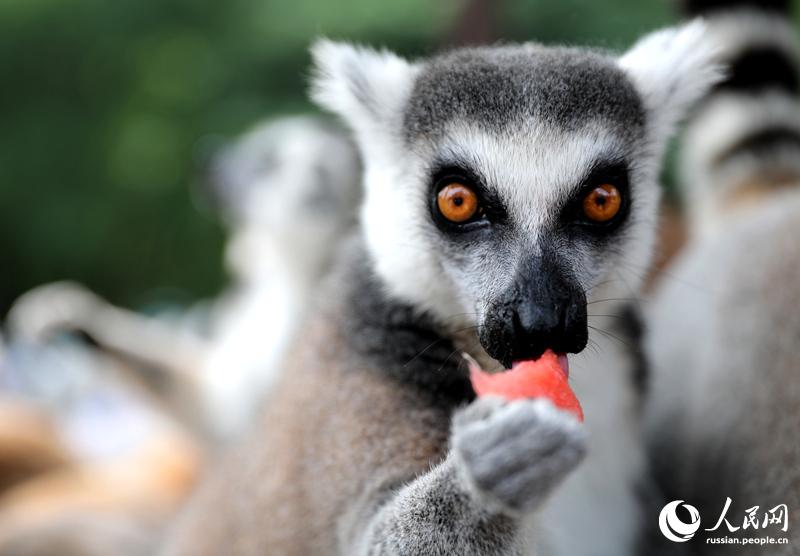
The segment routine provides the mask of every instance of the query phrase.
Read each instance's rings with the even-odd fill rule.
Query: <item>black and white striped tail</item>
[[[686,15],[703,15],[706,19],[709,33],[721,48],[721,61],[728,67],[726,79],[713,89],[691,117],[682,148],[682,187],[692,223],[701,228],[707,224],[713,225],[715,210],[739,188],[800,181],[800,43],[790,15],[789,1],[699,0],[685,0],[683,4]]]

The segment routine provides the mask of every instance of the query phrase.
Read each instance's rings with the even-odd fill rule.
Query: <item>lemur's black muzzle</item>
[[[480,341],[489,354],[508,368],[515,361],[539,358],[548,347],[557,353],[576,353],[585,349],[588,339],[587,310],[585,293],[575,280],[559,269],[555,262],[546,258],[537,258],[521,269],[513,285],[491,303],[479,331]]]

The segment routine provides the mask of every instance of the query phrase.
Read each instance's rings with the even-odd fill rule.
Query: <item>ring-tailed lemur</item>
[[[727,518],[739,530],[732,532],[724,526],[711,534],[700,531],[690,543],[694,554],[734,553],[731,546],[707,544],[704,536],[782,536],[780,529],[741,529],[746,510],[756,506],[759,515],[779,504],[788,504],[790,545],[738,545],[736,554],[798,554],[800,541],[800,443],[796,442],[800,423],[800,257],[797,222],[800,217],[800,52],[792,25],[780,15],[743,10],[716,14],[708,19],[709,35],[716,38],[731,71],[694,113],[682,149],[684,198],[692,232],[687,247],[668,272],[654,295],[648,317],[647,349],[652,366],[652,388],[646,416],[651,456],[660,481],[670,499],[683,500],[697,507],[707,529],[713,527],[729,496],[733,502]]]
[[[230,236],[225,251],[226,263],[233,279],[230,287],[212,304],[207,333],[198,332],[193,310],[177,324],[168,318],[150,318],[112,305],[77,284],[58,283],[36,288],[20,298],[9,313],[8,324],[16,341],[40,341],[59,329],[82,330],[100,347],[166,373],[172,380],[170,404],[181,406],[200,430],[224,438],[240,431],[249,423],[265,389],[271,384],[281,360],[321,276],[327,271],[337,246],[355,225],[357,204],[361,196],[360,163],[355,146],[344,131],[316,116],[283,117],[259,125],[214,157],[209,176],[214,195],[221,201]],[[155,382],[163,388],[163,375]]]
[[[649,35],[620,58],[581,49],[550,48],[535,44],[464,49],[412,63],[393,54],[321,40],[313,49],[316,71],[312,94],[319,103],[342,116],[354,130],[365,162],[366,197],[361,214],[362,227],[322,294],[321,308],[310,320],[254,437],[201,489],[174,530],[165,552],[172,555],[357,554],[565,554],[620,555],[632,553],[638,527],[637,482],[642,479],[643,461],[624,351],[603,328],[618,299],[634,295],[649,259],[658,194],[657,177],[666,140],[683,112],[717,80],[719,74],[701,22]],[[516,360],[537,358],[547,348],[571,353],[572,383],[585,408],[586,428],[545,400],[502,401],[492,397],[475,399],[461,355],[464,351],[487,369],[498,369]]]

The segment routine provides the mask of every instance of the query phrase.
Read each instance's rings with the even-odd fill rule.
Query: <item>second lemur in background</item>
[[[146,377],[173,409],[196,430],[219,441],[236,435],[250,424],[261,399],[279,372],[280,365],[320,281],[333,262],[340,245],[354,227],[361,193],[359,156],[346,131],[319,117],[298,116],[277,118],[260,124],[214,155],[207,177],[214,198],[220,203],[229,238],[225,248],[225,261],[232,282],[213,302],[175,317],[153,318],[112,305],[78,284],[58,283],[37,287],[19,298],[10,311],[7,323],[13,342],[37,344],[64,330],[83,332],[100,349],[136,363],[132,368],[156,370],[138,373],[137,378]]]
[[[771,12],[740,8],[733,11],[718,11],[729,4],[712,2],[708,20],[710,37],[716,37],[731,68],[727,78],[721,82],[693,114],[682,151],[682,185],[691,232],[687,247],[667,273],[655,294],[649,316],[648,352],[652,363],[652,390],[646,413],[651,457],[666,496],[698,507],[704,526],[686,546],[695,554],[730,554],[731,546],[706,544],[704,536],[787,536],[789,545],[738,546],[736,554],[797,554],[800,538],[800,447],[797,436],[800,426],[800,253],[800,111],[798,100],[800,58],[794,29],[785,14],[773,8],[786,9],[787,2],[773,2]],[[787,504],[789,529],[742,527],[745,514],[754,507],[760,525],[766,511]],[[729,496],[733,501],[727,517],[737,531],[732,533],[725,525],[713,534],[702,530],[713,527]],[[692,2],[694,9],[708,8],[705,2]],[[680,545],[671,544],[670,554]]]

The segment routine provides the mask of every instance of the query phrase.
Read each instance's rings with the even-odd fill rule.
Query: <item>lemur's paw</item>
[[[452,448],[465,479],[480,498],[502,510],[513,513],[524,513],[534,510],[583,458],[586,450],[586,431],[573,414],[558,409],[547,399],[507,401],[497,397],[489,396],[477,400],[454,416],[451,438]]]

